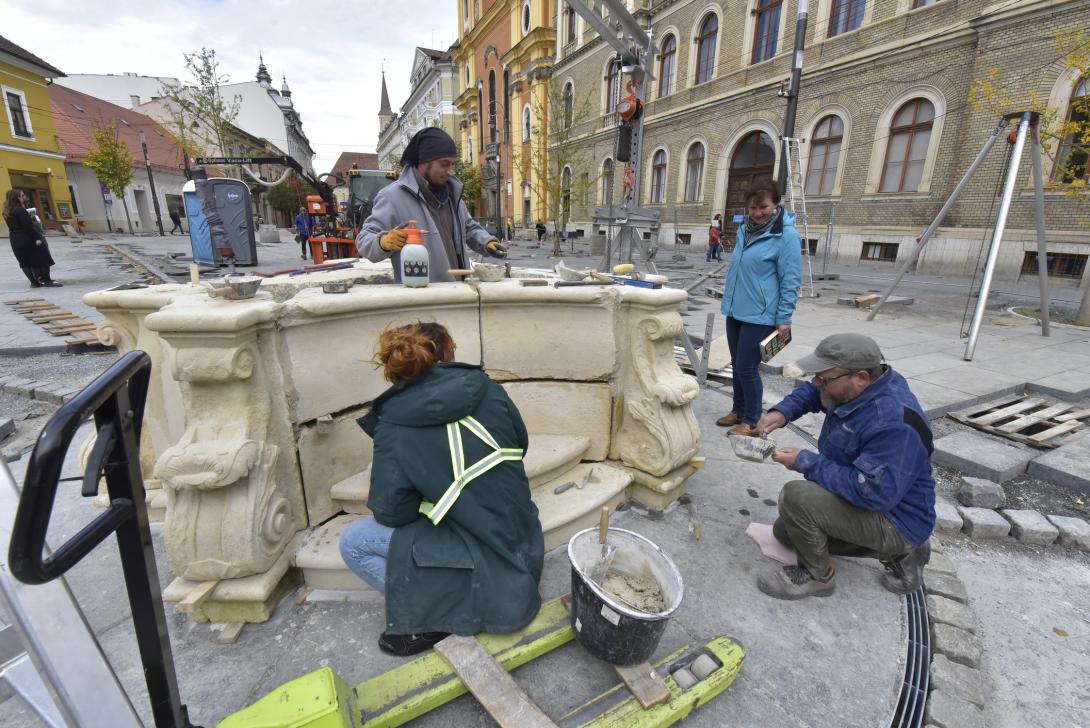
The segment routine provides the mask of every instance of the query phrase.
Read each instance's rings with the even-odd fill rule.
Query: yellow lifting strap
[[[521,460],[525,451],[519,448],[503,448],[479,421],[472,417],[468,416],[458,421],[446,424],[446,428],[451,457],[454,480],[436,503],[422,502],[418,510],[431,520],[437,526],[457,500],[465,486],[478,477],[503,462]],[[465,467],[465,458],[460,427],[464,427],[493,449],[491,453],[469,467]]]

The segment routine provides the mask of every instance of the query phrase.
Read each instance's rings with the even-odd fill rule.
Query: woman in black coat
[[[25,208],[26,198],[21,192],[13,189],[8,191],[3,208],[3,216],[8,229],[12,249],[21,269],[31,283],[31,287],[59,287],[60,284],[51,280],[49,268],[54,265],[44,234]]]

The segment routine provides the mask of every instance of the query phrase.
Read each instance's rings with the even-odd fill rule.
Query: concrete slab
[[[1029,544],[1048,545],[1056,542],[1059,536],[1059,530],[1052,524],[1039,512],[1032,510],[1024,510],[1009,509],[1000,511],[1001,515],[1011,523],[1011,535],[1021,542]]]
[[[989,509],[965,507],[959,507],[958,510],[964,520],[964,531],[974,540],[981,540],[1005,538],[1010,532],[1011,524],[996,512]]]
[[[975,403],[980,400],[979,396],[940,385],[934,384],[910,377],[907,379],[910,389],[917,398],[926,416],[930,419],[935,419],[943,416],[948,412],[957,410]]]
[[[1090,431],[1085,431],[1074,439],[1036,458],[1029,464],[1028,473],[1032,476],[1065,486],[1090,494],[1090,470],[1087,466],[1090,461]]]
[[[938,438],[934,442],[933,462],[953,468],[966,475],[981,477],[1000,483],[1010,480],[1025,471],[1028,463],[1036,456],[1036,452],[1004,443],[995,438],[976,432],[958,432]]]
[[[887,356],[887,360],[896,371],[907,377],[912,377],[933,372],[947,370],[958,367],[966,366],[966,362],[959,356],[944,352],[925,354],[921,355],[912,351],[912,355],[894,359]]]
[[[1027,390],[1034,393],[1041,393],[1056,397],[1062,400],[1078,400],[1090,397],[1090,372],[1080,372],[1073,375],[1069,370],[1061,373],[1033,379],[1027,382]]]
[[[968,365],[922,374],[912,378],[915,379],[979,396],[991,395],[996,396],[1023,390],[1026,381],[1024,377],[1013,376],[987,370],[977,366]]]

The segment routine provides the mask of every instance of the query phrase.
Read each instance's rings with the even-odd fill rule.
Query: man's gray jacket
[[[380,237],[390,230],[410,220],[416,220],[416,227],[430,231],[422,237],[429,254],[430,281],[435,282],[457,280],[447,273],[449,260],[446,248],[438,232],[439,228],[431,210],[424,199],[412,167],[406,167],[397,181],[380,191],[376,197],[372,213],[364,223],[356,240],[357,248],[361,256],[376,263],[391,258],[396,282],[401,280],[400,253],[383,250],[379,243]],[[454,246],[459,268],[471,267],[467,247],[486,256],[485,244],[496,238],[471,217],[462,197],[463,183],[452,176],[447,185],[449,200],[454,206]]]

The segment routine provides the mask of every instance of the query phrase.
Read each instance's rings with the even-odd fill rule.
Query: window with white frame
[[[828,115],[819,122],[810,141],[810,152],[807,166],[805,194],[815,196],[828,195],[832,193],[837,171],[840,151],[843,143],[844,124],[838,115]]]
[[[6,108],[12,135],[16,137],[26,139],[33,139],[34,136],[25,94],[22,90],[8,87],[3,87],[4,104]]]
[[[920,186],[927,157],[935,114],[934,105],[927,98],[916,98],[908,101],[897,111],[891,124],[879,192],[916,192]]]
[[[665,196],[667,169],[667,156],[665,150],[659,149],[653,154],[652,163],[650,194],[650,202],[654,204],[660,204],[664,202]]]
[[[606,109],[606,114],[615,112],[620,95],[620,79],[621,73],[619,60],[613,60],[608,64],[605,77]]]
[[[702,195],[702,179],[704,170],[705,154],[704,145],[700,142],[694,142],[689,148],[686,159],[686,177],[685,202],[695,202],[700,200]]]

